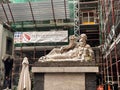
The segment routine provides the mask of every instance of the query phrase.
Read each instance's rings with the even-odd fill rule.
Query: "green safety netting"
[[[74,18],[74,0],[65,0],[68,1],[69,5],[70,14],[70,18]],[[48,0],[10,0],[12,4],[13,3],[24,3],[29,1],[31,2],[35,2],[46,1],[50,1]]]
[[[70,10],[70,19],[72,20],[70,21],[72,24],[74,20],[74,1],[73,0],[68,0],[68,4],[69,4],[69,10]],[[15,30],[16,26],[21,26],[21,27],[26,25],[33,25],[34,23],[32,21],[16,22],[16,23],[11,24],[12,27]],[[11,0],[13,3],[24,3],[29,1],[31,1],[31,2],[37,2],[37,1],[48,1],[48,0]],[[49,24],[50,24],[50,20],[47,21],[42,21],[44,27],[44,24],[48,24],[49,27]],[[41,23],[41,21],[36,21],[37,24]],[[72,22],[71,21],[72,21]],[[67,22],[68,23],[68,22]],[[41,25],[42,25],[42,24]],[[45,26],[46,26],[46,25]]]
[[[24,3],[29,1],[33,2],[42,1],[49,1],[47,0],[9,0],[13,3]]]

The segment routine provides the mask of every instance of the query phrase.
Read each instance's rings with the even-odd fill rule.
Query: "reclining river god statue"
[[[73,35],[69,36],[69,44],[65,46],[63,46],[59,48],[55,48],[52,50],[46,55],[39,58],[39,61],[59,61],[57,60],[61,61],[62,59],[62,61],[66,60],[64,61],[69,60],[67,61],[72,60],[76,60],[85,61],[89,61],[93,60],[94,54],[94,53],[90,45],[86,43],[87,38],[86,34],[81,34],[79,38],[79,40],[77,43],[77,37]]]

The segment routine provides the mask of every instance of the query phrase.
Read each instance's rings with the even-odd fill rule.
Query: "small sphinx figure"
[[[55,48],[49,53],[45,56],[40,57],[39,61],[42,61],[40,60],[45,61],[43,60],[50,61],[65,60],[71,60],[69,59],[74,60],[88,61],[93,60],[93,57],[94,53],[92,49],[89,44],[86,44],[87,37],[86,34],[81,34],[79,40],[79,42],[77,42],[77,37],[76,37],[73,35],[72,34],[69,38],[69,44],[65,46],[63,46],[60,48]]]

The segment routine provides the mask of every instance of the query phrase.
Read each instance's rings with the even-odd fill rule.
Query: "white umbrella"
[[[20,76],[17,90],[31,90],[31,81],[29,71],[29,65],[28,58],[26,56],[23,60],[22,65],[22,70]]]

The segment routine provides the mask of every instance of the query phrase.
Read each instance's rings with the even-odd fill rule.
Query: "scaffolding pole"
[[[78,37],[79,37],[80,31],[80,7],[79,0],[74,0],[74,35]]]

